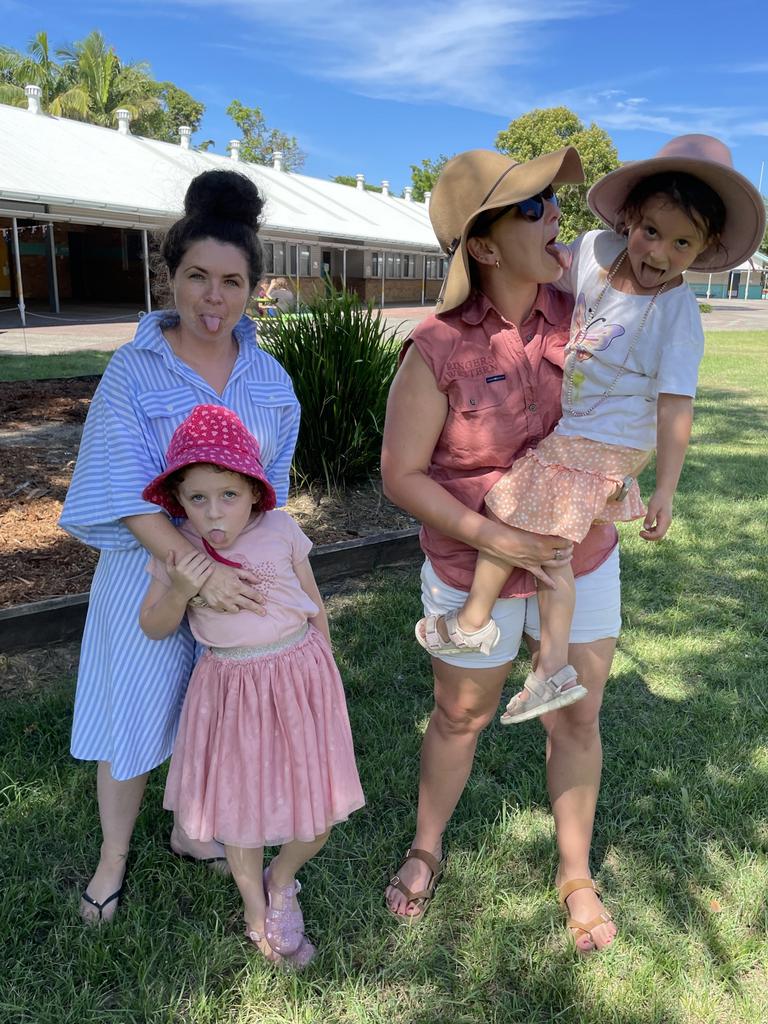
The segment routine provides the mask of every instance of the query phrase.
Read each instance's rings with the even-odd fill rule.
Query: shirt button
[[[533,403],[530,403],[528,407],[529,411],[534,412],[537,410],[537,405],[534,401]]]
[[[532,333],[527,335],[526,336],[526,341],[529,342],[532,340],[534,335]]]
[[[475,406],[476,404],[476,400],[473,398],[472,397],[469,401],[469,403],[471,406]]]

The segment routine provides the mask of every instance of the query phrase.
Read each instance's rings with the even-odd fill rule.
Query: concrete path
[[[40,313],[29,314],[26,328],[20,328],[18,311],[0,312],[0,359],[4,355],[33,355],[58,354],[86,350],[111,351],[132,338],[138,321],[137,311],[128,307],[90,307],[66,310],[59,319]],[[737,330],[768,330],[768,300],[713,300],[711,313],[702,316],[705,331]],[[404,336],[434,310],[434,306],[405,306],[384,308],[386,323]]]

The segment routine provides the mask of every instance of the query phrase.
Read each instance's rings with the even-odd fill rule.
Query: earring
[[[500,261],[501,260],[497,259],[495,261],[495,267],[496,269],[500,269]]]

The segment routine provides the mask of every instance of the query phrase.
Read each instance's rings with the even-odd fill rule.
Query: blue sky
[[[492,148],[496,134],[512,119],[536,107],[566,104],[587,123],[594,121],[610,133],[623,161],[652,155],[672,135],[693,131],[716,134],[732,147],[736,167],[757,185],[764,161],[763,192],[768,192],[768,50],[757,4],[747,8],[706,0],[547,0],[410,0],[287,0],[267,3],[257,0],[81,0],[0,0],[0,42],[22,49],[37,30],[46,29],[53,45],[73,42],[97,27],[124,60],[146,60],[157,78],[171,80],[207,105],[198,139],[213,138],[220,154],[236,131],[224,112],[232,98],[261,107],[269,124],[297,137],[308,157],[303,172],[320,177],[361,173],[374,184],[386,177],[397,192],[410,181],[410,164],[475,147]]]

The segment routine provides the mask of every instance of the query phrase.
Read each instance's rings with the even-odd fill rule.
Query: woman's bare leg
[[[411,846],[433,853],[439,859],[442,855],[442,835],[463,792],[472,767],[478,736],[495,715],[509,666],[481,670],[453,667],[433,658],[435,705],[422,744],[416,833]],[[430,873],[427,865],[415,858],[405,862],[398,873],[405,886],[414,892],[421,891],[429,883]],[[400,915],[417,914],[417,908],[396,888],[387,886],[386,899],[391,910]]]
[[[580,682],[589,690],[589,695],[577,703],[544,716],[541,720],[547,732],[547,771],[548,787],[556,831],[559,858],[556,885],[577,878],[591,878],[590,859],[595,812],[600,785],[602,762],[599,716],[605,684],[609,675],[615,647],[613,637],[586,644],[570,645],[568,660],[577,670]],[[588,889],[572,893],[568,900],[568,911],[577,920],[588,921],[605,909],[595,893]],[[609,946],[617,933],[614,923],[606,923],[593,930],[594,945],[585,935],[578,941],[579,948],[585,952]],[[534,652],[538,645],[529,639],[529,645]]]
[[[121,887],[125,872],[126,860],[135,823],[147,783],[148,773],[121,782],[112,777],[110,764],[100,760],[97,769],[97,792],[102,838],[99,864],[86,889],[89,896],[100,904]],[[81,899],[80,908],[81,918],[88,924],[99,920],[99,910]],[[117,908],[118,901],[114,900],[103,909],[102,920],[106,922],[112,919]]]

